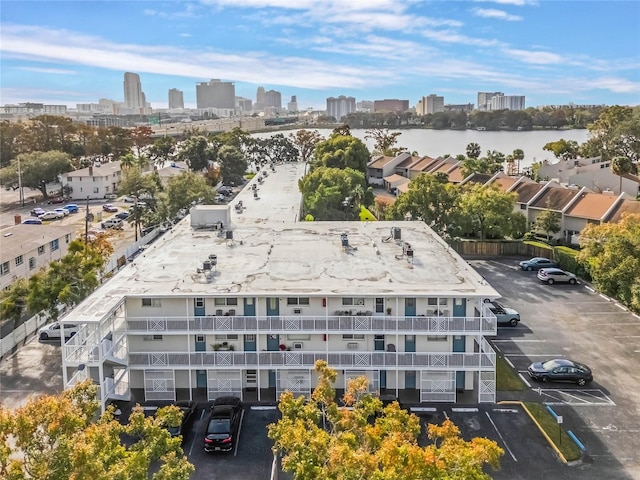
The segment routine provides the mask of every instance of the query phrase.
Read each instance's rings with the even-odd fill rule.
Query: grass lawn
[[[562,453],[567,461],[574,461],[580,459],[581,455],[581,451],[564,430],[560,428],[556,420],[547,409],[544,405],[532,402],[524,402],[527,408],[549,437]]]
[[[516,373],[504,359],[502,356],[496,355],[496,390],[501,391],[522,391],[527,388]]]

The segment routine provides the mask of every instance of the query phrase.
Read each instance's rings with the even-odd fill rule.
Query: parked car
[[[71,213],[77,213],[79,210],[79,208],[77,204],[67,204],[62,207],[66,209]]]
[[[42,225],[43,221],[38,218],[30,218],[23,221],[22,224],[29,225]]]
[[[112,204],[108,203],[103,205],[102,210],[108,212],[117,212],[118,210],[118,208]]]
[[[36,207],[31,210],[31,216],[39,217],[41,215],[45,213],[45,210],[40,207]]]
[[[222,397],[215,400],[207,423],[207,427],[204,440],[204,450],[207,452],[222,451],[232,451],[236,444],[243,411],[241,400],[237,397]]]
[[[65,216],[61,213],[54,211],[47,211],[42,214],[38,216],[39,219],[44,221],[49,220],[56,220],[64,217]]]
[[[58,197],[54,197],[49,199],[47,202],[49,204],[59,204],[67,202],[69,200],[67,197],[59,196]]]
[[[196,402],[192,401],[179,401],[174,404],[183,412],[182,420],[180,425],[176,427],[166,427],[172,437],[176,437],[181,435],[184,442],[185,432],[190,428],[193,423],[195,416],[197,407]]]
[[[520,314],[516,310],[504,306],[495,300],[491,302],[487,302],[487,306],[496,316],[498,325],[504,325],[517,326],[520,320]]]
[[[573,285],[577,283],[577,279],[576,275],[570,272],[565,271],[558,268],[545,268],[539,270],[537,274],[537,278],[542,281],[550,285],[556,283],[568,283]]]
[[[112,193],[110,194],[105,194],[105,199],[117,199],[117,194]]]
[[[592,381],[593,377],[591,369],[584,364],[565,359],[554,359],[542,362],[534,362],[528,368],[528,373],[531,378],[537,381],[548,382],[546,381],[561,382],[574,382],[581,386]]]
[[[55,208],[54,211],[55,211],[62,214],[64,218],[65,217],[68,216],[70,213],[71,212],[63,207],[58,207],[60,208]]]
[[[60,322],[54,322],[43,327],[39,331],[39,340],[60,339],[62,334],[62,328]],[[78,330],[78,326],[74,324],[65,324],[64,327],[65,338],[69,338],[76,334]]]
[[[130,216],[130,212],[126,211],[123,211],[118,213],[114,216],[120,219],[125,220]]]
[[[543,257],[535,257],[528,260],[519,262],[520,267],[524,270],[530,271],[534,270],[538,270],[541,268],[558,267],[557,262]]]
[[[123,227],[123,220],[119,218],[114,217],[106,220],[101,223],[101,228],[104,229],[122,229]]]

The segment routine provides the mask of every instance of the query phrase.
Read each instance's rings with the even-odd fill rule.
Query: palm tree
[[[466,150],[467,157],[476,159],[480,157],[481,152],[481,148],[479,144],[472,142],[467,145]]]
[[[623,156],[617,156],[612,159],[611,164],[611,168],[614,174],[618,175],[620,179],[618,195],[622,193],[622,180],[623,176],[632,172],[633,170],[633,164],[631,160],[627,157]]]
[[[134,153],[127,153],[119,158],[120,163],[121,167],[123,170],[127,170],[137,165],[138,163],[138,159],[132,154]]]

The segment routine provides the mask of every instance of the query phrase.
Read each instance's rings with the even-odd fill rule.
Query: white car
[[[64,217],[65,216],[61,213],[54,211],[47,211],[37,217],[41,220],[56,220]]]
[[[63,207],[58,208],[54,209],[54,211],[62,214],[64,218],[70,214],[70,211]]]
[[[60,339],[62,332],[62,327],[60,322],[54,322],[43,327],[39,331],[39,340]],[[65,338],[69,338],[76,334],[78,330],[78,326],[73,324],[65,324],[64,327]]]

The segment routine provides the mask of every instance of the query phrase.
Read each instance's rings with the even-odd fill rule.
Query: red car
[[[112,204],[106,204],[102,207],[104,211],[109,212],[118,212],[118,208]]]
[[[67,197],[52,197],[54,198],[50,198],[47,203],[50,204],[58,204],[65,203],[70,199]]]

